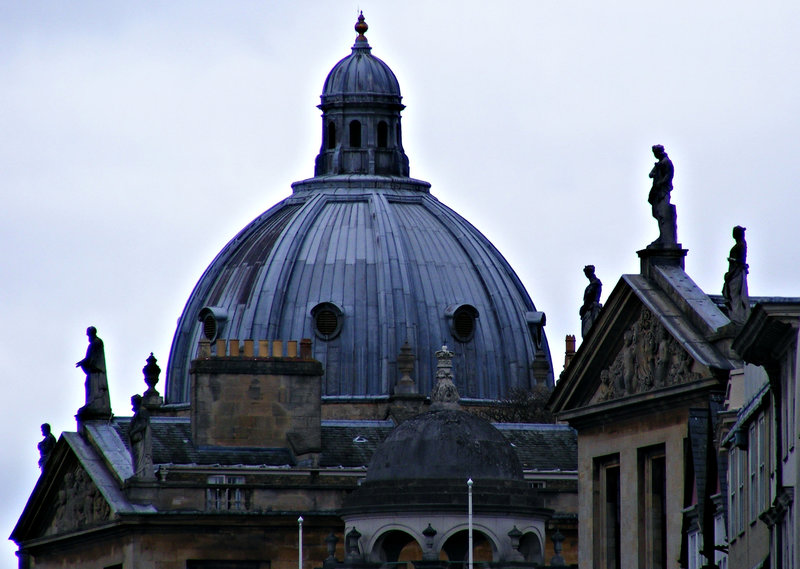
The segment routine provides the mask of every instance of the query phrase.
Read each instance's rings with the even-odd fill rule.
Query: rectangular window
[[[639,551],[640,567],[648,569],[662,569],[667,566],[666,547],[667,526],[666,521],[666,472],[665,449],[663,445],[639,450],[638,462],[639,474],[639,497],[638,501],[639,523]]]
[[[769,478],[767,468],[768,444],[766,429],[767,422],[765,414],[763,412],[758,419],[758,463],[759,493],[758,508],[759,514],[767,509],[769,502]]]
[[[748,449],[748,475],[749,483],[748,492],[749,514],[749,519],[751,523],[757,521],[758,507],[758,446],[757,423],[756,421],[749,426]]]
[[[598,522],[593,539],[593,546],[594,566],[603,569],[621,569],[620,533],[621,509],[620,474],[619,455],[595,459],[593,480],[594,484],[594,508],[595,518]]]
[[[240,486],[244,484],[244,476],[237,476],[214,475],[208,477],[207,500],[207,510],[219,511],[238,510],[244,510],[245,508],[243,489]]]
[[[740,456],[743,454],[741,449],[734,446],[729,450],[729,463],[728,467],[729,481],[729,492],[730,498],[729,509],[730,537],[734,538],[739,535],[741,526],[740,508],[740,504],[743,498],[740,491]]]
[[[782,563],[784,568],[789,569],[795,569],[794,556],[796,546],[793,525],[793,504],[789,504],[780,525],[779,531],[781,532],[782,546]]]
[[[796,370],[796,350],[790,350],[792,360],[790,365],[784,367],[784,370],[781,375],[781,404],[780,413],[782,424],[781,434],[782,434],[781,448],[783,460],[786,460],[790,450],[794,447],[795,431],[795,382],[791,375],[791,370]]]
[[[737,535],[744,532],[746,516],[746,501],[745,490],[747,479],[747,464],[748,454],[746,449],[738,449],[737,456],[737,469],[738,489],[739,497],[737,515],[738,524],[737,529]]]
[[[688,535],[688,569],[701,569],[702,566],[700,561],[701,557],[700,550],[701,546],[700,539],[700,533],[696,530],[692,530]]]
[[[728,545],[726,532],[725,519],[722,512],[718,512],[714,519],[714,524],[715,544],[717,547],[715,553],[715,559],[718,569],[727,569],[727,545]]]

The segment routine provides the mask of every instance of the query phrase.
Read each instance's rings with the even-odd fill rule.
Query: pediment
[[[647,307],[640,306],[638,317],[622,333],[622,342],[617,342],[618,346],[615,354],[606,360],[607,364],[600,367],[598,384],[587,403],[592,404],[696,381],[710,374],[709,369],[696,361],[682,345]]]
[[[109,521],[112,516],[110,506],[84,468],[77,462],[71,466],[63,469],[61,478],[53,486],[47,505],[43,510],[42,529],[41,536],[48,536],[71,532],[91,527]]]
[[[87,464],[98,463],[96,459],[88,461],[82,459],[76,452],[74,443],[67,440],[80,438],[76,433],[64,433],[58,442],[27,503],[12,534],[11,538],[18,543],[28,540],[79,531],[100,525],[112,519],[114,515],[110,504],[87,469]]]

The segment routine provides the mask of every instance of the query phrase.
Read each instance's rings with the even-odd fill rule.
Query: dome
[[[386,63],[371,54],[371,49],[364,34],[368,30],[362,14],[355,28],[360,33],[352,48],[352,53],[338,62],[329,73],[325,81],[321,98],[323,105],[348,96],[356,96],[362,98],[372,96],[386,97],[399,104],[401,97],[399,85],[395,75]]]
[[[470,413],[451,409],[438,409],[417,416],[399,425],[375,451],[367,470],[367,482],[410,480],[427,480],[456,479],[463,483],[469,478],[476,480],[523,480],[522,467],[514,449],[498,430],[487,421]]]
[[[167,368],[166,399],[169,404],[189,402],[191,361],[196,357],[199,340],[313,340],[313,356],[324,364],[323,400],[385,398],[393,394],[398,378],[398,357],[405,343],[416,357],[411,374],[417,393],[430,393],[435,369],[434,354],[444,343],[453,346],[455,384],[464,399],[495,400],[504,397],[512,387],[528,388],[543,382],[552,387],[553,377],[546,337],[541,331],[542,318],[515,273],[497,249],[467,221],[430,194],[430,183],[410,178],[400,130],[399,86],[388,66],[368,53],[363,20],[360,16],[354,53],[337,64],[327,79],[322,98],[322,146],[315,163],[315,177],[292,184],[293,194],[255,219],[224,247],[198,281],[178,322]]]

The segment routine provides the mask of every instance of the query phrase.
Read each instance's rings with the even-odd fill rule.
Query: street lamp
[[[473,569],[473,520],[472,493],[473,481],[470,477],[467,482],[468,490],[468,569]]]
[[[302,569],[303,547],[303,519],[301,515],[297,520],[298,524],[298,569]]]

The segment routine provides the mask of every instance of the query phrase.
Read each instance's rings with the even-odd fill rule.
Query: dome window
[[[380,121],[377,126],[377,146],[380,148],[386,148],[388,145],[388,124],[384,121]]]
[[[479,315],[478,311],[474,306],[467,304],[462,304],[458,305],[452,305],[446,310],[445,315],[449,321],[451,333],[456,340],[460,342],[469,342],[474,336],[476,325],[476,320]]]
[[[336,126],[334,121],[329,121],[327,125],[326,138],[326,147],[329,149],[334,149],[336,145]]]
[[[350,147],[355,148],[359,148],[362,146],[361,137],[361,124],[359,120],[354,120],[349,123],[349,129]]]
[[[203,307],[198,314],[198,319],[202,325],[203,337],[209,341],[215,341],[219,336],[224,324],[227,319],[227,314],[223,309],[215,307]]]
[[[323,340],[331,340],[338,336],[341,330],[343,317],[343,311],[336,305],[329,302],[325,302],[317,305],[311,311],[311,315],[313,319],[315,335]]]

